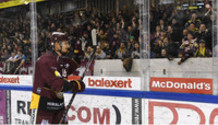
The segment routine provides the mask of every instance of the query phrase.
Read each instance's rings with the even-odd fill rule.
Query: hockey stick
[[[96,35],[96,29],[93,29],[91,33],[93,45],[94,46],[93,51],[93,52],[90,57],[86,65],[85,70],[82,75],[81,79],[82,81],[85,75],[87,70],[91,64],[95,57],[96,47],[97,42]],[[67,114],[73,102],[76,95],[76,92],[74,92],[66,108],[60,121],[59,124],[62,124],[65,118],[66,116],[67,118]]]

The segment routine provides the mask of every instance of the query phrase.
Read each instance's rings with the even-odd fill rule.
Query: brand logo
[[[111,114],[111,110],[108,108],[100,109],[99,107],[89,108],[91,107],[82,106],[77,109],[76,110],[74,106],[71,106],[70,110],[76,113],[75,115],[73,112],[73,115],[69,115],[69,112],[68,115],[68,119],[69,121],[73,121],[77,119],[79,120],[79,122],[85,123],[96,124],[111,124],[111,120],[110,120],[112,115]],[[113,105],[112,106],[116,115],[115,117],[116,121],[115,119],[115,124],[121,124],[121,114],[117,106]],[[84,115],[85,114],[87,115]]]
[[[150,81],[150,90],[153,91],[160,91],[175,92],[192,93],[210,94],[212,94],[212,79],[207,79],[189,78],[160,78],[152,77]]]
[[[0,83],[8,83],[19,84],[20,83],[20,79],[17,75],[17,77],[6,77],[2,76],[1,78],[0,76]]]
[[[88,85],[91,86],[100,87],[115,88],[132,88],[132,80],[130,78],[127,80],[108,80],[104,78],[103,78],[96,80],[89,78],[88,79]]]
[[[190,117],[187,119],[193,120],[189,122],[192,122],[196,120],[199,120],[199,124],[205,124],[207,119],[205,118],[209,118],[209,124],[213,125],[216,117],[217,115],[218,117],[218,108],[214,108],[210,113],[205,113],[209,111],[207,109],[203,111],[202,110],[202,109],[197,106],[192,104],[174,103],[165,102],[149,101],[149,113],[148,120],[149,124],[155,124],[154,121],[155,123],[154,119],[158,119],[158,121],[160,121],[159,117],[160,118],[164,119],[164,122],[168,121],[168,119],[167,118],[173,119],[172,120],[170,124],[179,124],[178,122],[180,118],[180,120],[181,121],[185,121],[181,119],[184,118],[182,114],[186,114],[182,111],[186,111],[190,110],[192,114],[193,113],[197,113],[198,115],[199,116],[189,114],[187,117]],[[172,114],[173,115],[170,115],[166,112],[170,111]],[[209,116],[204,116],[207,114]],[[172,118],[168,117],[171,116],[172,116]],[[166,124],[167,123],[162,123],[162,124]],[[158,110],[156,109],[157,107],[158,109]],[[165,115],[166,117],[164,117]]]
[[[142,103],[140,98],[132,98],[132,124],[142,124],[142,104],[140,103]]]

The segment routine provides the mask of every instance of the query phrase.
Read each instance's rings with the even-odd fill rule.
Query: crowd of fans
[[[133,9],[129,10],[124,5],[117,15],[112,11],[107,14],[103,14],[96,9],[89,11],[84,11],[82,12],[78,11],[67,13],[62,13],[51,15],[45,15],[38,13],[37,18],[38,44],[39,56],[43,54],[49,50],[49,38],[52,32],[56,31],[65,32],[69,37],[69,41],[71,44],[71,51],[70,56],[77,56],[82,60],[89,58],[93,50],[91,39],[91,31],[94,27],[97,31],[97,37],[98,45],[96,48],[96,59],[118,59],[133,58],[137,59],[140,58],[139,22],[140,22],[138,10]],[[191,10],[178,10],[172,6],[168,5],[164,5],[158,8],[150,8],[150,32],[151,58],[167,58],[171,60],[178,57],[182,59],[177,63],[180,64],[190,57],[210,57],[212,48],[212,38],[211,33],[213,20],[209,9]],[[30,26],[30,20],[27,10],[25,14],[17,14],[8,19],[0,18],[0,45],[1,49],[0,54],[0,61],[9,63],[10,62],[16,63],[15,68],[4,71],[12,73],[19,69],[23,61],[31,62],[31,51]],[[5,17],[6,13],[4,11],[0,11],[0,17]]]
[[[157,9],[151,8],[150,16],[151,24],[151,35],[150,39],[151,51],[151,58],[167,58],[170,60],[177,57],[182,59],[177,63],[180,64],[186,60],[190,57],[212,57],[212,23],[213,19],[212,14],[212,8],[210,7],[197,10],[178,10],[170,6],[164,6]]]

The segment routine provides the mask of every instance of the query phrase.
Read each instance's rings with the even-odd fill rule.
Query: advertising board
[[[0,78],[0,85],[28,85],[32,86],[32,76],[30,75],[1,75]]]
[[[151,77],[150,80],[150,91],[170,92],[190,93],[205,94],[213,94],[213,83],[212,79],[200,78],[174,78],[156,77]]]
[[[68,115],[69,124],[125,124],[142,123],[142,116],[141,111],[142,101],[141,99],[133,98],[116,97],[106,96],[83,95],[78,94],[75,98],[73,104],[70,108]],[[11,120],[12,124],[30,124],[29,108],[31,97],[31,92],[17,91],[11,91]],[[72,95],[73,94],[64,94],[65,98],[65,104],[68,104],[69,101]]]
[[[85,77],[84,80],[85,84],[86,82],[86,87],[88,88],[105,89],[128,90],[141,90],[141,81],[140,77]]]
[[[177,101],[157,100],[149,99],[145,99],[145,110],[146,108],[145,119],[147,124],[175,124],[188,125],[186,124],[193,125],[197,125],[201,124],[208,125],[213,125],[218,124],[218,105],[216,104],[202,103],[193,102]]]

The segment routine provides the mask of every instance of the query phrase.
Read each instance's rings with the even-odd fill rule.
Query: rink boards
[[[193,124],[207,124],[205,125],[214,124],[218,124],[218,96],[207,95],[180,93],[158,92],[149,92],[139,91],[133,86],[138,79],[136,78],[130,82],[129,78],[121,78],[120,81],[117,79],[117,83],[119,81],[121,89],[99,88],[88,88],[82,93],[77,95],[69,111],[68,115],[69,123],[76,124],[113,124],[111,125],[120,124]],[[0,123],[4,123],[4,120],[7,120],[7,123],[16,124],[29,124],[29,112],[28,108],[30,103],[32,86],[25,84],[19,81],[19,85],[0,84],[0,89],[12,90],[6,92],[7,96],[5,100],[1,96],[0,102],[2,107],[4,106],[8,108],[1,108],[1,112],[5,112],[5,114],[0,114]],[[66,105],[73,94],[67,93],[64,95]],[[96,78],[106,85],[106,81],[114,78]],[[124,88],[125,85],[130,88]],[[14,80],[16,81],[16,76]]]

